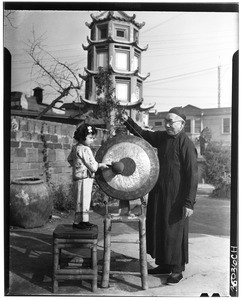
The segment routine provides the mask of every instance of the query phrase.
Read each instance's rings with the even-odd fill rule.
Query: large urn
[[[10,224],[13,225],[25,228],[33,228],[43,226],[48,220],[50,216],[52,211],[53,203],[49,194],[49,190],[47,186],[44,181],[39,178],[20,178],[12,181],[10,187]]]

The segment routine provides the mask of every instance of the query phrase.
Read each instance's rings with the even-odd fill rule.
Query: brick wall
[[[73,133],[75,129],[75,126],[51,122],[18,117],[12,117],[11,120],[15,125],[15,131],[12,125],[11,132],[11,145],[10,174],[11,180],[16,178],[25,177],[40,177],[46,180],[45,176],[44,151],[45,149],[46,157],[46,162],[49,162],[49,173],[51,177],[50,180],[54,182],[65,181],[71,181],[71,169],[67,161],[67,157],[70,151],[73,141]]]
[[[10,174],[11,180],[22,177],[40,177],[46,181],[45,170],[46,162],[48,162],[49,166],[50,181],[56,183],[65,182],[63,183],[72,182],[71,174],[72,170],[67,161],[73,142],[73,134],[76,128],[75,125],[64,124],[46,121],[24,118],[22,117],[12,116],[11,141],[11,145]],[[95,150],[94,152],[98,149],[104,137],[104,131],[98,131],[97,139],[94,146]]]

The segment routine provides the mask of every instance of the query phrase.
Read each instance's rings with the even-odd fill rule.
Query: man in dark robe
[[[185,269],[185,264],[188,263],[188,218],[192,215],[196,196],[198,180],[197,163],[197,152],[193,143],[188,137],[184,131],[186,117],[181,107],[174,107],[168,113],[165,119],[165,127],[166,131],[156,131],[144,130],[140,127],[129,117],[125,114],[122,116],[126,127],[132,134],[142,137],[157,149],[160,166],[160,171],[158,180],[155,186],[149,194],[148,198],[146,222],[147,238],[147,252],[153,258],[155,258],[156,268],[148,270],[148,274],[167,274],[171,275],[167,279],[167,284],[172,285],[177,284],[183,277],[182,273]]]

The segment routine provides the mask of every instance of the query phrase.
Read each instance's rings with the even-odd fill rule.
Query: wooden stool
[[[110,271],[111,249],[111,227],[112,223],[121,223],[138,222],[139,226],[139,246],[140,266],[140,270],[142,285],[142,289],[144,290],[148,289],[148,284],[147,280],[148,274],[147,268],[146,245],[146,223],[145,210],[146,204],[144,198],[141,198],[141,215],[137,216],[126,216],[110,214],[108,213],[107,204],[106,205],[106,213],[104,221],[104,255],[103,259],[102,280],[101,285],[104,289],[109,287],[109,273],[116,273]],[[131,274],[135,272],[122,272],[122,274]],[[120,241],[123,243],[131,243],[128,241]]]
[[[53,293],[56,293],[58,290],[58,281],[69,280],[75,280],[90,279],[92,282],[92,290],[94,293],[97,289],[97,277],[98,273],[97,262],[97,247],[98,229],[97,225],[88,230],[84,230],[73,228],[72,224],[59,224],[55,229],[53,233]],[[61,268],[60,264],[61,260],[61,250],[70,248],[86,248],[91,250],[91,256],[89,259],[90,265],[89,263],[88,268],[83,268],[83,261],[75,264],[69,264],[67,267]]]

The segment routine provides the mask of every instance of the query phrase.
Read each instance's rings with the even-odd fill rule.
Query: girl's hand
[[[99,163],[99,168],[102,169],[100,170],[105,169],[110,167],[104,163]]]

